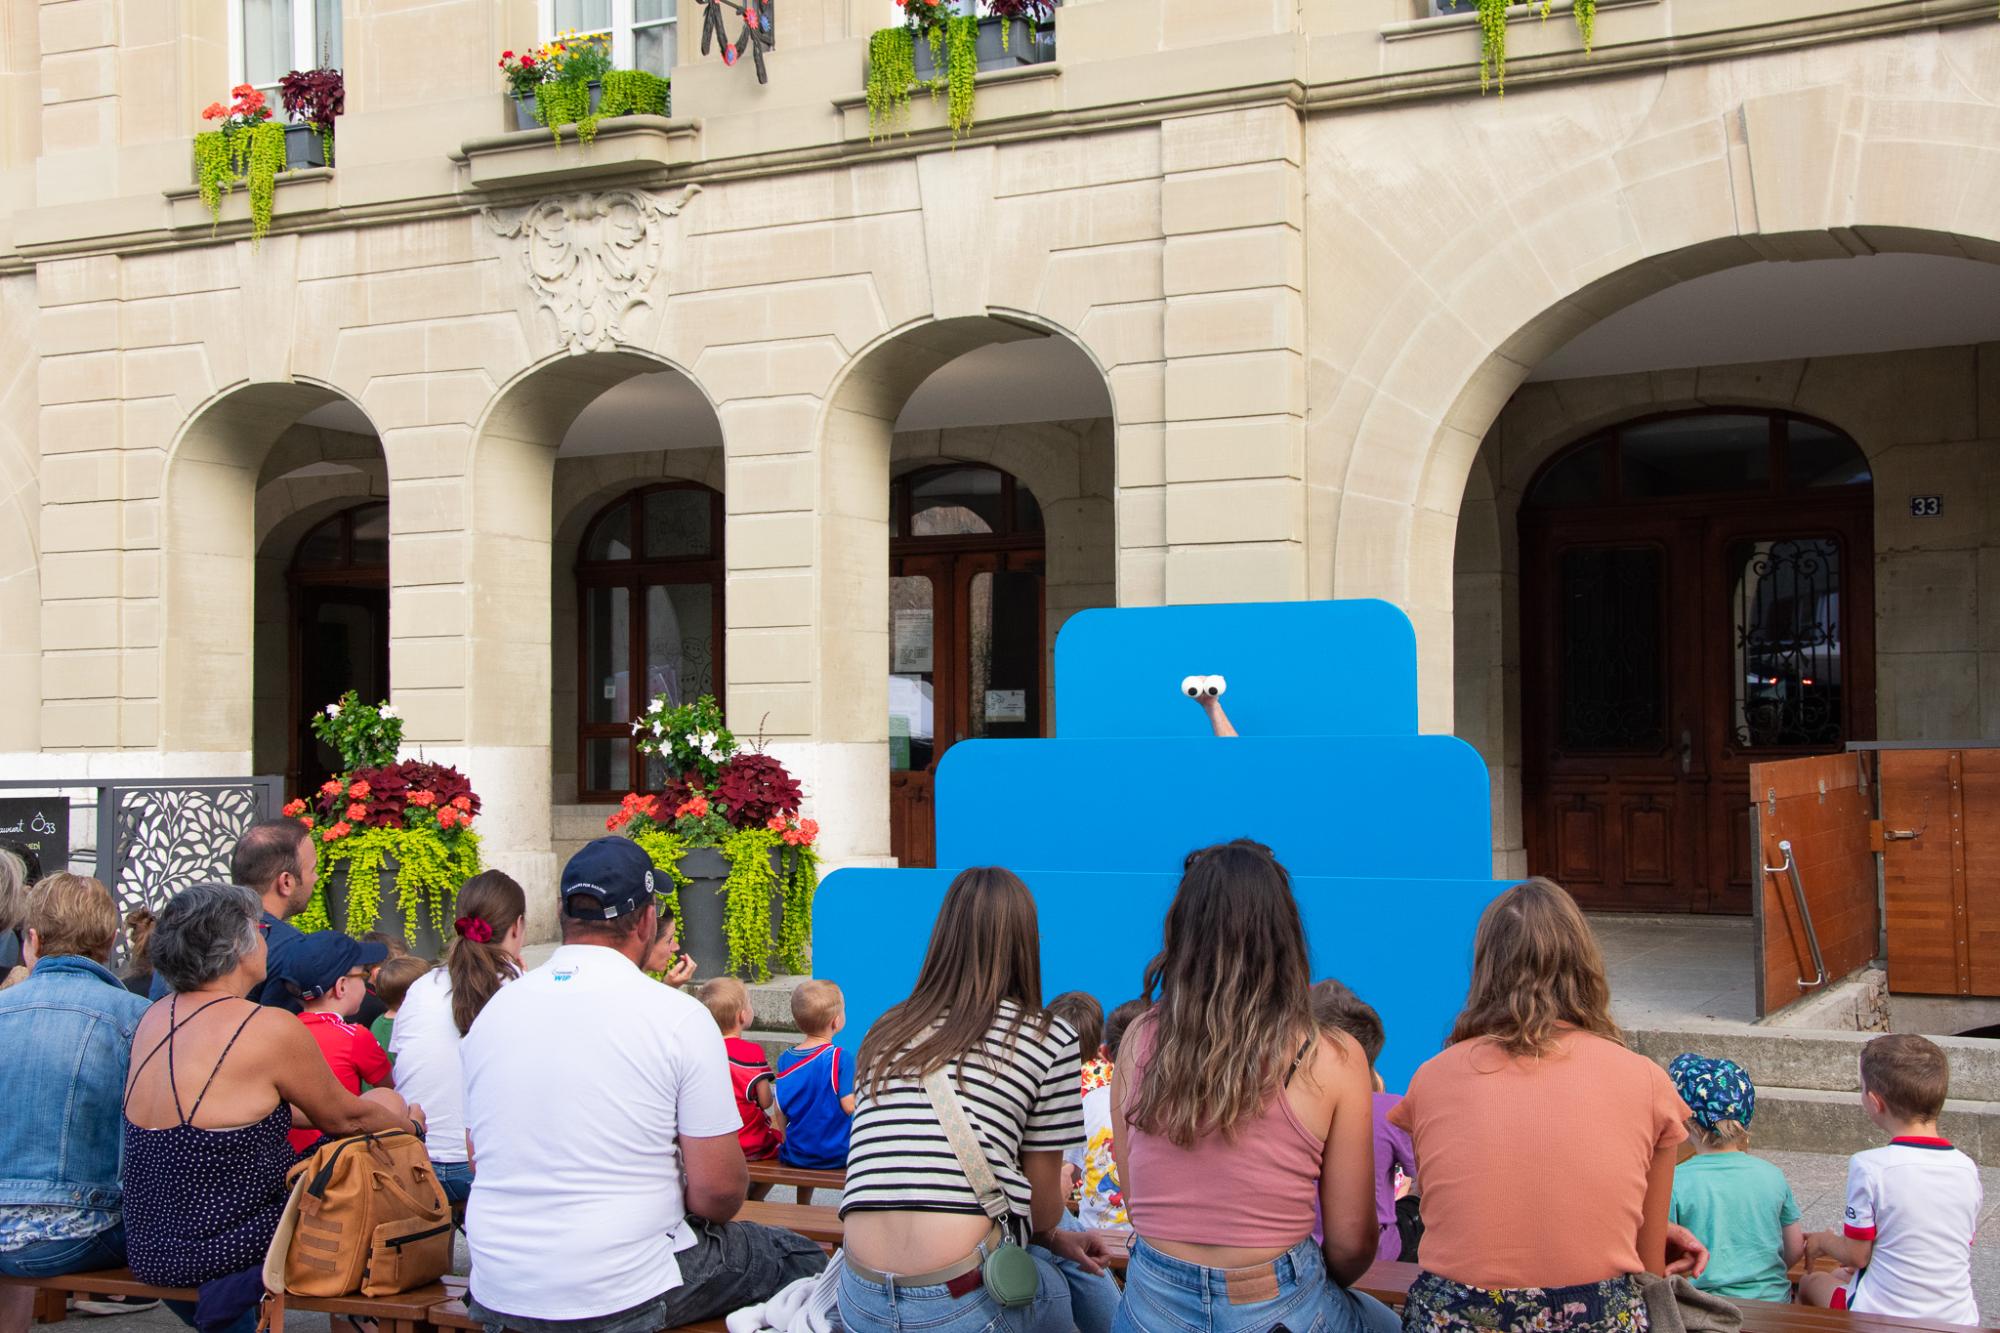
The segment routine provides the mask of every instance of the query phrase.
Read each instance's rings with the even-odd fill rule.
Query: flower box
[[[1039,63],[1053,58],[1054,34],[1052,26],[1044,32],[1026,19],[988,16],[979,19],[976,45],[977,67],[981,70],[1003,69]],[[915,41],[913,55],[917,79],[928,81],[941,77],[945,71],[939,68],[926,39],[920,37]],[[1007,33],[1004,47],[1002,37],[1003,29]]]
[[[445,944],[425,901],[420,899],[414,912],[406,914],[400,904],[397,882],[402,868],[393,852],[384,852],[376,875],[379,908],[372,922],[350,921],[348,913],[350,862],[338,859],[332,866],[323,884],[323,906],[331,926],[360,936],[372,929],[404,940],[415,955],[427,958],[441,958]]]
[[[538,116],[535,98],[514,97],[509,99],[513,106],[515,129],[522,130],[541,128],[542,123]],[[588,84],[589,95],[588,114],[595,116],[602,102],[603,90],[601,82],[593,81]]]
[[[678,885],[675,895],[678,908],[679,948],[697,961],[700,977],[720,976],[727,968],[730,952],[727,930],[727,884],[732,866],[718,848],[700,847],[687,849],[676,865],[688,883]],[[784,866],[781,847],[769,852],[774,885],[768,901],[773,946],[765,959],[741,962],[731,973],[745,980],[761,980],[788,968],[775,943],[782,931]]]
[[[291,170],[327,166],[325,137],[312,125],[294,123],[285,126],[285,170]]]

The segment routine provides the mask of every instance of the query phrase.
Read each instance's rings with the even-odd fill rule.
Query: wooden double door
[[[951,745],[963,739],[1035,737],[1043,734],[1045,560],[1040,546],[1009,549],[965,550],[891,556],[889,713],[891,852],[902,866],[935,866],[934,795],[936,765]]]
[[[1665,912],[1748,913],[1758,876],[1750,835],[1748,765],[1753,761],[1839,750],[1847,740],[1872,739],[1875,716],[1871,520],[1868,492],[1859,488],[1825,494],[1525,512],[1521,527],[1524,829],[1529,870],[1558,880],[1587,908]]]

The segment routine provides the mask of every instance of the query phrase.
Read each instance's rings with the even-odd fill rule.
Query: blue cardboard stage
[[[1058,637],[1055,660],[1055,738],[963,741],[944,754],[936,779],[937,869],[846,869],[827,876],[814,906],[815,973],[838,981],[847,996],[849,1045],[887,1008],[909,994],[945,889],[961,867],[994,864],[1014,869],[1035,893],[1040,917],[1045,999],[1067,989],[1089,990],[1109,1009],[1137,995],[1188,850],[1242,835],[1268,844],[1291,873],[1310,942],[1314,977],[1338,976],[1381,1012],[1389,1038],[1378,1068],[1390,1090],[1401,1091],[1418,1065],[1440,1048],[1465,993],[1474,928],[1486,903],[1506,885],[1491,879],[1489,779],[1479,755],[1457,737],[1417,735],[1415,637],[1407,617],[1384,601],[1361,600],[1093,610],[1073,616]],[[1179,688],[1187,675],[1225,676],[1224,704],[1240,736],[1215,738],[1201,708]]]

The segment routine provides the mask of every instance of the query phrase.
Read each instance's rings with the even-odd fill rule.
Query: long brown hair
[[[490,937],[482,942],[461,933],[450,944],[445,959],[452,990],[453,1019],[461,1035],[467,1034],[477,1016],[505,981],[521,974],[518,964],[502,947],[501,940],[526,911],[525,893],[519,884],[504,872],[489,870],[470,878],[458,893],[456,910],[459,920],[484,922]]]
[[[1576,1028],[1624,1045],[1624,1038],[1611,1017],[1609,988],[1598,943],[1574,900],[1559,884],[1538,876],[1507,890],[1487,906],[1476,931],[1471,981],[1466,1000],[1450,1034],[1450,1044],[1486,1036],[1515,1056],[1541,1056],[1553,1050],[1563,1027]]]
[[[1151,1050],[1129,1097],[1125,1118],[1135,1126],[1185,1147],[1217,1132],[1228,1138],[1245,1118],[1257,1115],[1281,1088],[1303,1044],[1316,1036],[1309,1000],[1310,972],[1302,923],[1286,871],[1264,845],[1242,839],[1192,852],[1164,924],[1163,949],[1145,969],[1143,996],[1159,1000],[1134,1026],[1150,1026]]]
[[[1010,1039],[1029,1023],[1045,1035],[1050,1019],[1042,1007],[1038,921],[1034,899],[1022,880],[1002,867],[982,867],[962,871],[948,887],[911,997],[887,1010],[866,1033],[857,1057],[857,1082],[864,1093],[875,1093],[897,1078],[915,1081],[979,1049],[1005,1000],[1019,1007],[1004,1039]]]

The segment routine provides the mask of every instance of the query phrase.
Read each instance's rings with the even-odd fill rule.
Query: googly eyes
[[[1189,674],[1181,683],[1181,692],[1191,698],[1200,698],[1205,677]]]
[[[1211,697],[1219,697],[1226,693],[1227,687],[1226,679],[1220,675],[1211,675],[1204,678],[1204,690]]]
[[[1181,691],[1188,697],[1196,699],[1209,698],[1216,698],[1226,693],[1227,685],[1225,678],[1219,675],[1191,675],[1184,678],[1181,684]]]

